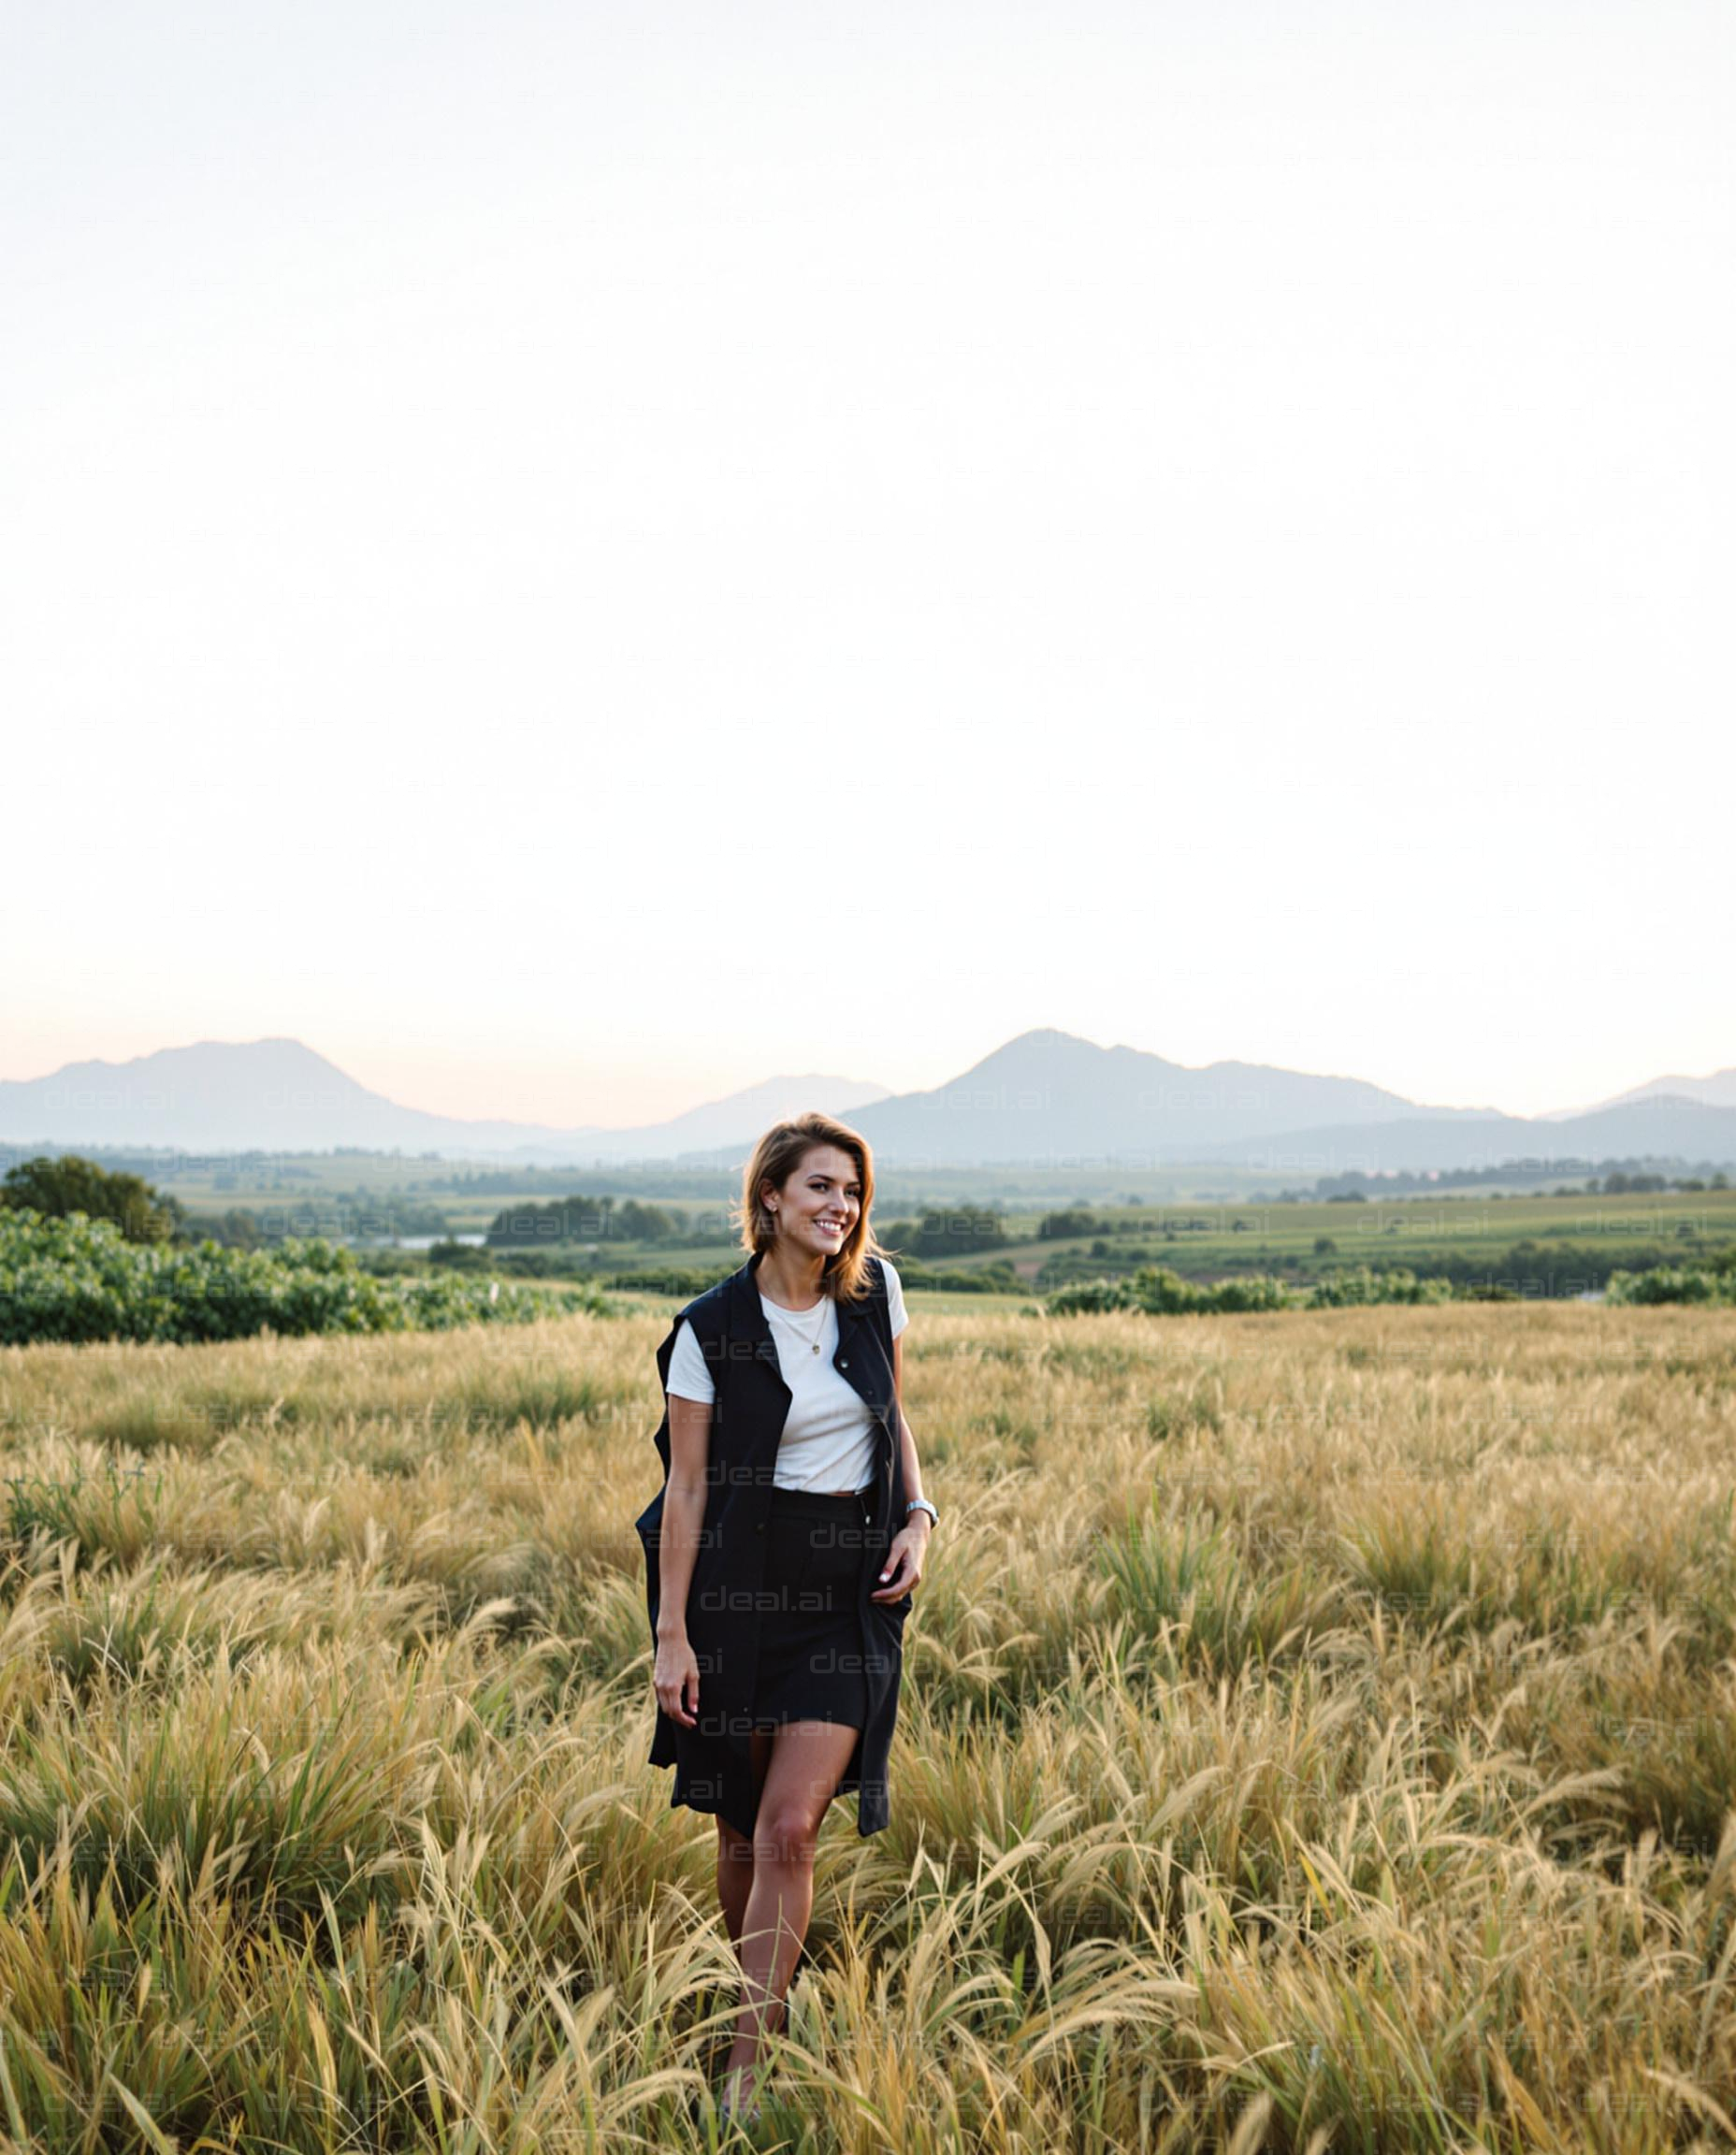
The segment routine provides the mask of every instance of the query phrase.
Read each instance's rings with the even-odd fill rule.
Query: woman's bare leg
[[[757,2061],[762,2033],[781,2024],[787,1993],[812,1911],[814,1860],[819,1826],[854,1750],[859,1733],[854,1728],[828,1722],[793,1721],[775,1730],[771,1763],[761,1790],[753,1840],[752,1879],[739,1945],[744,1973],[743,2003],[726,2071],[726,2092],[731,2104],[740,2099],[743,2082]]]
[[[754,1855],[753,1837],[740,1833],[719,1815],[716,1820],[718,1839],[716,1879],[719,1900],[729,1936],[739,1956],[744,1922],[753,1879]],[[774,1730],[768,1728],[750,1731],[750,1744],[756,1791],[762,1789],[771,1760]]]

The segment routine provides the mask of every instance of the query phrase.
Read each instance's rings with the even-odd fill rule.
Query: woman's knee
[[[817,1808],[812,1798],[803,1792],[762,1801],[752,1845],[755,1860],[779,1864],[800,1863],[813,1865],[824,1804]]]

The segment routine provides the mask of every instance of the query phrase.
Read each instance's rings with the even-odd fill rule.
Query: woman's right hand
[[[679,1725],[689,1728],[696,1727],[699,1699],[699,1670],[697,1658],[689,1641],[685,1635],[678,1639],[658,1641],[654,1674],[654,1688],[659,1708]]]

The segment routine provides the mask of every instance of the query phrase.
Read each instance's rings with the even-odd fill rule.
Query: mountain
[[[841,1117],[889,1095],[886,1087],[818,1074],[773,1078],[662,1123],[629,1129],[585,1125],[569,1128],[448,1118],[404,1106],[359,1084],[325,1057],[292,1038],[244,1043],[201,1042],[116,1063],[99,1061],[72,1064],[38,1080],[0,1081],[0,1141],[20,1145],[154,1147],[202,1153],[256,1150],[284,1153],[357,1147],[540,1164],[672,1158],[678,1153],[743,1146],[777,1118],[816,1105]]]
[[[814,1105],[849,1120],[874,1145],[877,1163],[901,1168],[1228,1164],[1295,1180],[1336,1172],[1472,1167],[1522,1159],[1669,1159],[1736,1164],[1736,1106],[1641,1088],[1619,1102],[1580,1113],[1528,1119],[1484,1108],[1431,1107],[1356,1078],[1226,1061],[1194,1068],[1121,1045],[1109,1048],[1049,1028],[1020,1034],[940,1089],[895,1095],[883,1087],[818,1074],[776,1078],[658,1123],[625,1129],[449,1119],[401,1106],[358,1084],[328,1060],[292,1039],[193,1044],[119,1063],[80,1063],[36,1080],[0,1082],[0,1140],[18,1146],[147,1146],[205,1153],[253,1150],[286,1153],[355,1147],[528,1165],[670,1162],[739,1169],[745,1148],[773,1121]]]
[[[1736,1109],[1710,1107],[1699,1102],[1658,1097],[1617,1108],[1546,1121],[1498,1115],[1476,1122],[1416,1117],[1382,1123],[1344,1123],[1285,1132],[1227,1149],[1221,1145],[1193,1146],[1169,1156],[1175,1164],[1232,1164],[1295,1181],[1358,1170],[1367,1173],[1487,1168],[1523,1161],[1680,1160],[1694,1164],[1736,1166]]]
[[[1707,1106],[1736,1107],[1736,1066],[1699,1078],[1671,1075],[1655,1078],[1585,1109],[1549,1110],[1536,1118],[1541,1121],[1556,1121],[1655,1098],[1665,1097],[1692,1101]]]
[[[1366,1081],[1227,1061],[1192,1068],[1122,1045],[1107,1049],[1063,1032],[1040,1028],[1017,1036],[942,1089],[895,1096],[857,1113],[855,1123],[888,1163],[937,1164],[1155,1163],[1182,1157],[1229,1159],[1245,1144],[1301,1127],[1329,1121],[1373,1126],[1424,1113],[1445,1123],[1495,1118],[1496,1109],[1425,1107]]]
[[[1673,1158],[1736,1165],[1736,1110],[1658,1096],[1545,1123],[1483,1107],[1426,1106],[1359,1079],[1225,1061],[1193,1069],[1123,1046],[1107,1049],[1060,1031],[1034,1030],[1017,1036],[943,1089],[890,1097],[850,1118],[875,1148],[876,1163],[902,1167],[1226,1165],[1297,1179],[1354,1169],[1409,1171],[1496,1165],[1525,1158]]]

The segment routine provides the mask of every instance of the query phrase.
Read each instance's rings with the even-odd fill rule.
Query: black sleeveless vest
[[[720,1815],[740,1833],[752,1835],[756,1805],[749,1737],[763,1593],[765,1540],[778,1447],[791,1400],[758,1291],[758,1255],[679,1310],[656,1355],[665,1408],[655,1439],[665,1483],[635,1522],[645,1553],[647,1605],[654,1648],[658,1601],[658,1534],[671,1462],[667,1388],[675,1338],[684,1317],[690,1323],[716,1383],[708,1454],[706,1509],[687,1600],[687,1630],[701,1674],[698,1726],[684,1728],[658,1707],[649,1763],[677,1768],[670,1801]],[[905,1524],[905,1496],[889,1306],[881,1262],[869,1257],[869,1292],[859,1303],[839,1302],[835,1369],[864,1398],[873,1418],[876,1460],[867,1498],[872,1521],[858,1604],[869,1711],[838,1791],[857,1793],[860,1834],[877,1832],[889,1823],[887,1765],[902,1673],[902,1638],[912,1597],[887,1605],[869,1599],[893,1536]]]

